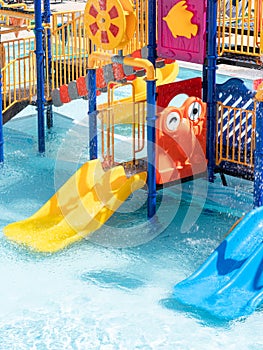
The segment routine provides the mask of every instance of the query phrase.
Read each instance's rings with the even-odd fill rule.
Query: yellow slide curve
[[[123,166],[114,167],[105,173],[99,160],[93,160],[86,163],[81,167],[77,171],[37,212],[27,219],[7,225],[4,229],[4,234],[11,240],[24,245],[28,246],[34,250],[41,252],[55,252],[71,244],[84,238],[101,227],[127,198],[132,193],[136,190],[144,186],[146,182],[147,173],[143,172],[136,174],[129,178],[126,177]]]

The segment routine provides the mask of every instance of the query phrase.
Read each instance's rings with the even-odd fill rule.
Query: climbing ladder
[[[108,106],[98,112],[98,119],[100,120],[101,138],[101,157],[106,167],[110,167],[118,163],[116,160],[115,141],[116,127],[120,126],[125,127],[126,132],[124,145],[129,144],[129,150],[125,149],[125,155],[130,154],[130,161],[134,166],[138,160],[136,155],[143,150],[145,145],[145,131],[146,109],[146,101],[135,102],[134,86],[130,83],[119,84],[114,82],[108,83]],[[131,87],[132,100],[123,104],[118,104],[116,100],[114,100],[114,92],[120,88]],[[123,119],[116,121],[115,114],[119,114],[116,109],[123,109]]]

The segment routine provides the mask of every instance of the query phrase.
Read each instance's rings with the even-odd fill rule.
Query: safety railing
[[[129,44],[125,47],[123,51],[124,55],[130,54],[131,53],[142,48],[143,47],[147,46],[148,42],[148,1],[140,0],[136,1],[134,0],[135,11],[137,20],[135,33],[132,39]]]
[[[86,34],[83,19],[83,12],[77,11],[67,11],[53,14],[52,18],[51,41],[52,67],[51,73],[52,89],[59,87],[64,84],[74,80],[86,73],[87,63],[88,56],[92,50],[92,45]]]
[[[230,53],[243,55],[256,56],[258,57],[263,51],[263,40],[262,25],[263,21],[262,16],[263,4],[263,0],[218,0],[218,55],[221,56],[225,53]]]
[[[13,40],[4,41],[2,44],[4,45],[5,55],[5,59],[6,63],[8,63],[18,58],[24,57],[28,55],[31,50],[32,52],[35,48],[35,37],[33,36],[31,37],[13,39]]]
[[[50,26],[44,25],[45,36],[44,47],[46,59],[45,66],[45,80],[46,84],[45,89],[45,96],[47,100],[50,99],[52,90],[70,82],[86,74],[88,55],[94,51],[100,49],[95,47],[87,35],[84,23],[84,11],[65,11],[52,14]],[[6,65],[7,73],[5,73],[7,77],[5,82],[7,91],[12,91],[13,87],[19,81],[21,86],[23,85],[28,86],[28,74],[22,65],[29,53],[35,49],[35,36],[27,38],[19,38],[2,43],[5,49],[4,60],[2,60],[2,68]],[[148,26],[147,22],[148,14],[147,2],[141,0],[133,2],[137,18],[135,34],[129,43],[123,48],[122,53],[126,55],[139,49],[146,46],[148,35],[147,31]],[[20,72],[15,72],[16,80],[15,84],[12,80],[12,72],[13,67]],[[51,55],[48,55],[48,33],[51,39],[50,43]],[[22,96],[22,92],[16,91],[16,96]],[[14,61],[21,62],[15,64]],[[7,99],[6,101],[6,109],[7,107]]]
[[[120,113],[116,112],[119,106],[117,105],[113,105],[104,109],[99,111],[98,117],[100,121],[101,137],[101,155],[104,162],[108,168],[116,163],[115,141],[116,133],[118,133],[118,129],[121,125],[125,130],[125,141],[127,141],[129,145],[129,149],[125,149],[125,153],[128,158],[130,153],[130,159],[125,160],[130,160],[135,163],[137,154],[143,150],[145,146],[145,131],[146,109],[146,101],[140,101],[132,104],[133,115],[129,115],[128,119],[119,120],[115,117]],[[125,111],[126,108],[130,109],[128,103],[124,107]]]
[[[2,111],[3,113],[13,106],[16,103],[20,101],[27,100],[31,101],[36,94],[36,90],[35,55],[33,51],[28,51],[27,55],[11,60],[8,64],[3,67],[1,71],[2,73]]]
[[[216,165],[220,165],[224,161],[251,168],[254,168],[254,161],[253,156],[255,148],[255,134],[256,112],[256,104],[254,101],[254,109],[247,109],[224,105],[220,101],[217,104],[217,126],[216,159]]]
[[[66,11],[52,14],[51,33],[52,67],[49,73],[52,84],[52,89],[57,88],[64,84],[76,79],[86,74],[88,55],[94,51],[104,51],[97,47],[96,47],[88,37],[84,23],[84,11]],[[134,6],[137,18],[136,29],[133,37],[129,43],[123,48],[122,53],[125,55],[129,54],[146,46],[148,42],[148,23],[148,7],[147,2],[140,0],[134,2]],[[102,62],[98,63],[98,65],[104,64]],[[117,50],[113,53],[119,53]],[[48,28],[45,29],[47,32]],[[45,46],[47,47],[47,42]]]

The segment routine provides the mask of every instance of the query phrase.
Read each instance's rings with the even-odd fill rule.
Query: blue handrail
[[[208,170],[208,178],[210,182],[214,182],[215,155],[215,145],[216,123],[216,61],[217,57],[216,48],[217,21],[217,0],[208,0],[208,25],[207,60],[207,148]]]
[[[89,146],[90,160],[99,158],[98,157],[98,145],[97,124],[97,113],[96,92],[96,69],[88,69],[88,94],[89,108],[88,112],[89,120]]]
[[[148,218],[152,218],[156,212],[156,143],[156,99],[155,101],[156,93],[156,81],[147,80],[147,147],[148,171],[147,177],[148,191],[148,199],[147,203],[148,213]],[[148,59],[155,67],[156,57],[156,0],[148,0]]]
[[[36,53],[37,75],[37,99],[36,104],[37,102],[38,124],[38,149],[40,153],[45,153],[45,136],[44,113],[44,104],[45,100],[44,93],[44,61],[43,38],[42,14],[41,9],[41,0],[34,0],[35,22],[35,28],[36,46],[35,55]]]

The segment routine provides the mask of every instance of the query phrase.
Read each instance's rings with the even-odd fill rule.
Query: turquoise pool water
[[[154,225],[147,224],[145,203],[146,195],[144,191],[138,191],[95,235],[56,254],[38,254],[11,243],[1,234],[0,243],[1,296],[0,301],[0,349],[38,349],[129,350],[133,349],[154,350],[221,349],[258,350],[263,348],[262,328],[263,314],[260,309],[248,318],[225,323],[193,313],[173,303],[171,297],[173,286],[193,272],[218,245],[234,222],[252,207],[252,183],[227,177],[229,187],[223,187],[218,176],[213,184],[208,184],[204,178],[170,187],[158,195],[159,207]],[[84,102],[67,106],[76,122],[56,114],[53,130],[47,133],[46,156],[41,158],[37,153],[36,132],[36,117],[13,119],[4,127],[6,163],[0,171],[0,213],[0,231],[8,223],[28,217],[42,205],[56,190],[87,158],[87,124],[80,107]]]

